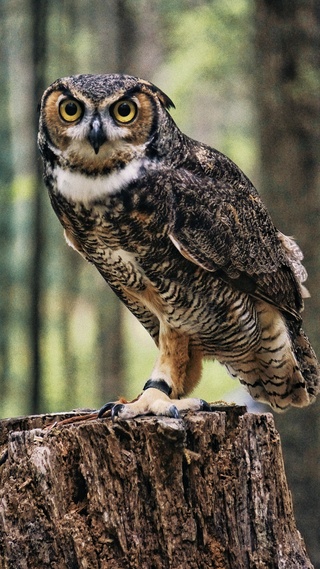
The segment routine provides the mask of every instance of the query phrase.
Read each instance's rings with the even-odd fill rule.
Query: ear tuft
[[[175,106],[173,102],[164,92],[157,88],[155,88],[154,91],[158,97],[164,107],[168,110],[172,109],[170,108],[175,108]]]
[[[169,110],[171,108],[175,108],[175,106],[173,102],[163,91],[153,84],[147,81],[141,80],[140,81],[141,84],[146,86],[148,90],[155,94],[158,98],[165,109]]]

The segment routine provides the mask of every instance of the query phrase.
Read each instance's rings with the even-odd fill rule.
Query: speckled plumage
[[[44,160],[45,178],[53,207],[65,230],[67,241],[99,270],[105,280],[147,329],[159,347],[159,357],[151,376],[152,384],[135,403],[119,406],[116,413],[125,418],[147,412],[172,414],[173,407],[166,394],[156,388],[158,382],[165,382],[177,408],[201,408],[200,400],[188,399],[184,404],[179,398],[189,393],[200,378],[202,358],[216,358],[247,387],[253,397],[269,403],[277,410],[306,405],[313,401],[319,388],[319,363],[301,327],[301,313],[307,292],[302,283],[306,278],[301,251],[292,239],[281,234],[274,226],[256,190],[248,179],[232,161],[219,152],[184,135],[177,127],[167,110],[172,104],[169,98],[152,84],[134,77],[117,75],[79,75],[58,80],[49,87],[42,97],[39,136],[39,145]]]

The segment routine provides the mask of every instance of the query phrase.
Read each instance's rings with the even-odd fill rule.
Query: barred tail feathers
[[[283,411],[291,406],[300,407],[306,406],[313,402],[320,389],[320,367],[314,352],[307,337],[298,324],[286,320],[277,309],[260,300],[256,306],[261,328],[260,342],[255,351],[247,354],[240,360],[233,358],[224,363],[230,374],[239,378],[254,399],[267,403],[277,411]]]

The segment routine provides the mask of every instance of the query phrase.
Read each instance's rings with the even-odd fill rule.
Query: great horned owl
[[[134,402],[113,405],[112,415],[126,418],[148,413],[176,416],[183,409],[208,409],[204,401],[195,398],[179,399],[189,394],[200,379],[203,358],[215,358],[246,386],[253,398],[268,403],[276,410],[283,410],[291,406],[304,407],[313,401],[319,388],[319,364],[301,325],[306,273],[301,263],[302,253],[294,241],[277,230],[252,183],[232,161],[221,153],[184,135],[177,127],[168,111],[174,103],[152,83],[131,76],[113,75],[80,75],[58,79],[43,94],[40,115],[39,144],[44,163],[45,179],[53,207],[64,229],[67,242],[96,267],[108,284],[146,328],[159,348],[159,356],[141,395]]]

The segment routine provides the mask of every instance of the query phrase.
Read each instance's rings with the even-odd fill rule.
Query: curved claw
[[[98,418],[102,418],[105,412],[112,410],[115,405],[115,403],[113,402],[109,402],[102,406],[98,413]]]
[[[168,416],[172,418],[178,419],[180,418],[180,414],[176,406],[175,405],[171,405],[168,410]]]
[[[113,404],[113,406],[111,410],[111,415],[112,421],[115,421],[116,417],[118,417],[119,413],[123,410],[124,406],[124,404]]]
[[[212,412],[210,411],[212,410],[210,406],[206,401],[201,399],[200,402],[200,411]]]

